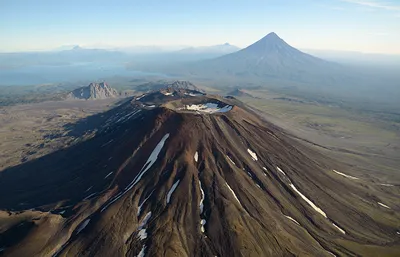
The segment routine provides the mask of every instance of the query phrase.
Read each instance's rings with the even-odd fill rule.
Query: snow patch
[[[150,212],[148,212],[143,219],[141,223],[138,228],[138,235],[141,240],[143,240],[147,238],[147,232],[145,228],[144,230],[144,226],[146,226],[147,224],[147,223],[151,217],[152,213]]]
[[[106,206],[101,209],[101,213],[102,212],[107,209],[110,205],[116,201],[124,195],[139,182],[142,177],[146,172],[148,170],[149,170],[156,161],[158,157],[158,156],[162,149],[165,143],[166,139],[168,139],[169,135],[168,132],[161,140],[157,145],[151,154],[139,173],[130,184],[126,187],[124,191],[119,193],[115,196],[114,196],[110,202],[106,204]]]
[[[145,198],[143,202],[138,206],[138,210],[137,215],[138,217],[140,215],[141,211],[142,208],[144,203],[148,200],[154,191],[154,189],[149,195],[147,198]]]
[[[144,225],[145,227],[147,223],[148,222],[152,215],[152,212],[148,212],[143,219],[140,225],[139,224],[138,230],[139,230],[143,229]]]
[[[146,247],[144,244],[141,250],[137,256],[138,257],[144,257],[145,255],[145,251]]]
[[[91,219],[88,219],[83,222],[81,224],[77,230],[77,233],[75,234],[78,234],[89,224],[90,220]]]
[[[147,234],[146,229],[141,229],[138,233],[139,238],[142,240],[146,239],[147,238]]]
[[[389,187],[393,187],[395,185],[389,184],[388,184],[382,183],[384,184],[380,184],[380,185]]]
[[[148,212],[139,226],[138,229],[139,230],[138,235],[141,240],[143,240],[147,238],[147,233],[146,229],[142,228],[145,226],[146,226],[146,225],[148,221],[151,217],[151,212]]]
[[[145,94],[142,95],[136,98],[136,100],[139,100],[145,96],[147,95]]]
[[[281,169],[278,167],[277,166],[277,170],[281,173],[286,176],[285,172]]]
[[[256,154],[256,153],[249,149],[247,149],[248,152],[251,156],[254,161],[257,161],[258,159],[257,155]]]
[[[226,155],[229,161],[236,166],[235,162],[227,155]]]
[[[171,196],[177,187],[180,181],[181,180],[177,180],[172,186],[167,195],[167,205],[170,201]]]
[[[206,224],[206,220],[205,219],[201,219],[200,223],[201,227],[201,232],[204,233],[205,231],[204,225]]]
[[[147,161],[142,168],[142,169],[132,182],[125,188],[127,192],[129,190],[133,187],[133,186],[137,184],[145,173],[149,170],[156,161],[158,157],[158,156],[162,149],[165,143],[169,136],[169,133],[167,133],[161,140],[157,145],[149,157]]]
[[[392,209],[390,207],[380,202],[378,202],[379,205],[388,209]]]
[[[114,141],[112,138],[111,140],[101,146],[102,147],[103,147],[109,144]]]
[[[331,252],[327,251],[327,253],[331,254],[332,256],[337,257],[336,255]]]
[[[194,156],[195,161],[198,162],[198,153],[197,150]]]
[[[184,105],[186,106],[179,109],[188,110],[201,112],[206,113],[218,113],[227,112],[231,110],[233,106],[227,105],[223,107],[222,108],[218,107],[218,104],[212,103],[204,103],[206,104],[202,104]]]
[[[262,167],[264,170],[268,172],[268,170],[264,167]],[[264,176],[268,176],[267,175],[264,171],[263,174]]]
[[[96,192],[94,193],[93,193],[84,198],[83,200],[86,200],[97,194]]]
[[[113,172],[111,172],[107,174],[104,178],[105,179],[109,177],[109,176],[113,174]]]
[[[201,182],[199,179],[199,185],[201,193],[200,206],[199,205],[200,209],[200,214],[204,213],[203,212],[204,205],[203,203],[205,196],[204,191],[203,191]]]
[[[241,203],[239,199],[237,197],[235,193],[226,181],[226,185],[233,195],[240,205],[241,205]]]
[[[128,120],[141,111],[142,110],[137,110],[139,111],[135,111],[131,113],[129,113],[118,119],[115,123],[119,123],[123,121],[124,121],[124,122]]]
[[[344,173],[339,172],[335,170],[332,171],[342,176],[352,179],[356,180],[359,179],[359,178],[344,174]]]
[[[322,211],[323,210],[318,207],[310,200],[299,191],[297,189],[293,184],[290,184],[291,188],[298,193],[301,197],[304,200],[316,211],[326,218],[327,218],[327,217],[326,213]]]
[[[168,96],[173,96],[173,93],[171,92],[161,92],[163,95]]]
[[[284,215],[285,217],[294,222],[298,225],[300,225],[299,222],[292,218],[292,217]]]
[[[333,226],[339,230],[342,234],[346,234],[346,232],[344,230],[334,223],[332,223]]]
[[[184,93],[184,95],[188,95],[193,97],[197,96],[201,96],[204,94],[200,94],[188,93]]]

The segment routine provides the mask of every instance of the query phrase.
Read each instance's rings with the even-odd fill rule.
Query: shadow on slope
[[[99,128],[103,127],[106,121],[123,109],[129,107],[129,103],[133,97],[129,97],[121,100],[112,105],[116,106],[107,111],[93,115],[89,116],[78,121],[73,123],[68,123],[64,125],[64,129],[68,131],[68,136],[73,136],[78,137],[95,131]]]
[[[94,192],[100,192],[110,186],[113,176],[105,177],[111,172],[115,172],[119,165],[125,161],[132,153],[131,149],[138,145],[144,136],[151,130],[141,129],[153,126],[152,112],[144,120],[139,118],[140,112],[128,119],[104,125],[104,122],[111,118],[120,119],[121,111],[133,112],[129,105],[122,104],[114,109],[88,117],[76,123],[67,125],[71,135],[82,135],[86,133],[96,131],[96,126],[102,127],[101,131],[96,132],[93,137],[64,149],[59,150],[34,160],[3,170],[0,174],[0,195],[5,196],[0,198],[0,209],[20,211],[30,209],[51,210],[61,205],[72,205],[82,200]]]

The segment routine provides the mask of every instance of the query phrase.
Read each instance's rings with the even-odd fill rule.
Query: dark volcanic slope
[[[236,100],[185,92],[169,91],[156,92],[124,104],[102,115],[105,122],[95,137],[70,148],[4,171],[0,173],[0,209],[7,210],[0,213],[0,247],[4,256],[399,256],[400,246],[398,186],[379,185],[362,178],[347,177],[351,169],[300,144],[280,129],[261,119]]]

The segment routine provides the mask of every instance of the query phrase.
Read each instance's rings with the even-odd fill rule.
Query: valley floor
[[[0,108],[0,172],[6,168],[34,159],[69,145],[83,135],[73,134],[68,131],[68,126],[91,115],[104,111],[110,108],[121,99],[103,99],[105,100],[87,101],[80,100],[72,101],[56,101],[19,105]]]
[[[400,128],[398,123],[383,120],[355,112],[348,111],[339,107],[320,104],[302,99],[278,94],[266,91],[247,91],[251,94],[258,97],[237,97],[242,101],[253,107],[255,111],[261,112],[264,118],[287,131],[299,140],[312,146],[330,156],[357,167],[360,172],[359,176],[369,177],[393,183],[400,184],[400,175],[398,168],[400,164]]]

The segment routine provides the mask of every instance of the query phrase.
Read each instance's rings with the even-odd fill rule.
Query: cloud
[[[386,2],[378,0],[342,0],[342,1],[355,4],[361,5],[367,7],[379,9],[382,9],[392,11],[400,11],[400,5],[391,3],[392,2]]]

